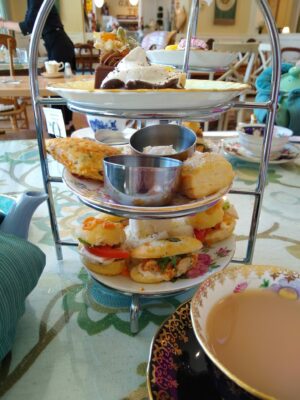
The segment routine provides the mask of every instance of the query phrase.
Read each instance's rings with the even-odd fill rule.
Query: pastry
[[[141,283],[157,283],[174,279],[183,275],[193,267],[197,261],[197,253],[202,247],[202,243],[195,238],[191,237],[178,236],[176,237],[165,239],[149,241],[131,250],[131,255],[135,262],[134,266],[130,268],[130,277],[135,281]]]
[[[48,153],[52,155],[52,157],[65,166],[67,170],[73,174],[86,178],[103,181],[103,158],[107,156],[116,155],[120,154],[120,150],[111,147],[88,139],[78,138],[58,138],[54,139],[50,139],[46,141],[46,149]]]
[[[95,40],[94,47],[101,51],[99,63],[96,67],[95,72],[95,82],[94,86],[96,89],[100,88],[102,82],[109,72],[113,71],[120,61],[128,54],[130,50],[139,45],[133,38],[127,36],[126,32],[121,26],[118,29],[112,32],[95,32],[94,35]]]
[[[199,199],[213,194],[224,188],[230,186],[234,178],[234,172],[230,163],[222,156],[216,153],[207,153],[195,152],[193,156],[184,161],[182,169],[180,190],[182,194],[191,199]]]
[[[78,239],[80,243],[79,246],[79,251],[82,261],[87,268],[93,272],[109,276],[118,275],[127,269],[127,261],[129,257],[129,251],[124,247],[125,237],[124,226],[119,222],[112,222],[107,220],[104,216],[97,217],[99,218],[91,217],[86,218],[83,222],[80,230]]]
[[[130,90],[143,89],[165,89],[169,88],[178,89],[183,89],[185,85],[185,79],[186,75],[184,73],[176,71],[174,68],[170,67],[155,65],[150,65],[150,64],[147,58],[145,50],[140,47],[136,47],[135,49],[131,50],[129,54],[122,59],[114,70],[108,74],[104,80],[102,81],[101,88],[106,89],[126,89]]]

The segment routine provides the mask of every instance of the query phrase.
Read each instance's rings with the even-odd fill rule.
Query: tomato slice
[[[109,258],[124,259],[129,258],[130,254],[128,251],[120,248],[114,248],[110,246],[99,246],[91,247],[85,246],[86,250],[92,254],[100,257]]]
[[[197,240],[198,239],[200,241],[204,241],[205,237],[207,233],[207,229],[194,229],[194,234]]]

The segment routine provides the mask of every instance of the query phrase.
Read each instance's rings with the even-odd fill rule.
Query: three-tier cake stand
[[[48,204],[51,227],[55,243],[57,259],[62,260],[62,245],[76,245],[78,243],[63,241],[60,237],[51,185],[62,181],[62,176],[51,176],[48,164],[43,133],[42,107],[60,104],[65,104],[73,111],[102,116],[112,116],[120,118],[143,120],[148,118],[162,120],[189,120],[206,121],[214,119],[231,108],[246,109],[266,109],[268,113],[260,166],[255,190],[239,190],[231,189],[229,193],[245,196],[254,196],[254,203],[246,253],[243,259],[232,258],[233,262],[248,264],[252,262],[259,220],[266,181],[269,158],[279,90],[279,84],[281,72],[281,63],[279,37],[275,23],[267,0],[256,0],[263,14],[269,33],[272,50],[272,87],[270,100],[262,103],[254,102],[232,102],[208,109],[188,109],[181,112],[171,109],[162,111],[157,109],[150,110],[146,113],[140,110],[109,109],[101,107],[101,104],[92,105],[59,98],[44,98],[40,96],[38,80],[37,62],[38,54],[38,46],[46,20],[55,0],[44,0],[35,23],[32,35],[29,52],[29,68],[31,89],[38,143],[44,187],[49,197]],[[187,33],[187,37],[183,68],[185,72],[189,71],[190,40],[197,31],[197,24],[200,7],[200,0],[192,0]],[[138,319],[141,293],[123,293],[131,296],[130,319],[132,332],[138,332]],[[105,209],[92,203],[88,199],[78,196],[83,203],[100,211],[115,213],[114,209]],[[136,215],[132,211],[129,218],[143,218],[142,214]]]

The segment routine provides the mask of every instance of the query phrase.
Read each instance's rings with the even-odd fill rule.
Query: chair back
[[[145,49],[145,50],[164,49],[167,45],[174,44],[175,42],[176,35],[176,31],[172,31],[155,31],[148,34],[143,38],[141,45],[141,47]]]
[[[16,39],[12,36],[4,34],[0,34],[0,47],[3,46],[4,46],[7,48],[9,55],[10,76],[14,76],[14,70],[13,59],[16,49]]]
[[[231,81],[233,79],[241,82],[248,83],[252,83],[252,73],[255,66],[255,62],[258,56],[258,49],[259,43],[257,42],[238,43],[214,42],[213,45],[213,50],[218,51],[234,52],[238,54],[238,58],[237,62],[230,67],[218,80],[226,80],[228,77]]]
[[[99,61],[100,51],[95,49],[92,43],[78,43],[74,45],[75,50],[76,62],[76,69],[84,74],[85,72],[92,73],[94,72],[93,64],[98,63]]]

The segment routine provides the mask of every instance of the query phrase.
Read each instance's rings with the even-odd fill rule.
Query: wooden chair
[[[238,54],[238,58],[236,62],[220,77],[216,80],[225,80],[241,82],[249,84],[254,85],[256,77],[254,73],[256,68],[256,63],[258,56],[258,50],[259,42],[236,43],[215,42],[213,44],[213,49],[217,51],[224,51],[233,52]],[[219,124],[218,129],[227,129],[228,125],[229,114],[227,113],[219,119]],[[237,112],[237,123],[242,121],[244,116],[244,110],[242,109]],[[239,97],[240,101],[244,101],[246,99],[246,95],[244,94]]]
[[[10,120],[12,129],[17,130],[20,128],[28,129],[29,127],[27,112],[26,108],[27,104],[23,99],[19,98],[11,98],[7,97],[3,98],[0,97],[0,117]],[[8,49],[9,61],[10,76],[14,77],[15,73],[13,59],[16,49],[16,41],[14,37],[4,34],[0,34],[0,47],[4,46]],[[1,106],[2,104],[3,111],[1,111]]]
[[[94,67],[93,65],[98,63],[99,62],[100,52],[95,49],[92,43],[78,43],[74,45],[75,49],[76,59],[76,69],[77,71],[83,73],[81,74],[89,73],[91,73],[90,74],[94,72]]]
[[[9,55],[9,62],[10,76],[14,76],[15,74],[15,72],[13,64],[13,57],[15,53],[16,49],[16,41],[14,37],[9,35],[4,34],[0,34],[0,47],[3,46],[7,48]]]
[[[143,38],[141,45],[145,50],[152,50],[156,49],[158,50],[163,49],[168,45],[173,44],[175,43],[176,33],[178,33],[174,30],[175,31],[155,31],[148,34]]]

